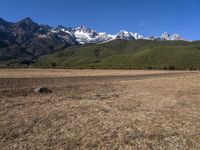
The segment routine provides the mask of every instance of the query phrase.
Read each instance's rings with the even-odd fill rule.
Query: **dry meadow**
[[[171,72],[167,71],[108,70],[78,70],[46,69],[0,69],[0,150],[74,150],[78,149],[111,150],[140,150],[179,150],[196,150],[200,149],[200,72],[178,71]],[[36,87],[48,87],[53,93],[38,94],[33,92]]]

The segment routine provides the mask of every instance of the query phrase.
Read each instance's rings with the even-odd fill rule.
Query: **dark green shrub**
[[[52,62],[51,64],[51,68],[52,66],[53,68],[57,66],[58,65],[54,62]]]
[[[169,65],[168,70],[176,70],[176,67],[173,65]]]

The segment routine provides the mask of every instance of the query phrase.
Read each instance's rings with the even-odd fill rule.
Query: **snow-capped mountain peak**
[[[164,40],[173,40],[171,41],[178,40],[183,40],[181,35],[175,33],[171,35],[169,33],[165,32],[161,35],[161,39]]]
[[[170,40],[170,34],[168,32],[164,32],[161,36],[161,39],[166,40]]]
[[[129,32],[125,30],[121,30],[118,34],[122,34],[127,36],[131,34]]]
[[[171,40],[183,40],[182,36],[178,34],[174,33],[176,34],[172,34],[171,36]]]
[[[96,32],[96,31],[85,26],[81,26],[76,28],[73,30],[73,33],[77,39],[78,42],[82,44],[89,43],[94,43],[97,36],[98,36],[98,32]]]
[[[133,33],[134,38],[137,39],[145,39],[145,37],[144,36],[140,34],[135,32],[136,33]]]
[[[180,35],[176,34],[174,34],[170,35],[169,33],[165,32],[159,37],[157,36],[146,37],[136,32],[129,32],[125,30],[122,30],[116,34],[109,34],[105,32],[99,32],[84,25],[83,25],[75,28],[67,28],[63,26],[58,26],[54,28],[51,29],[51,33],[52,32],[60,37],[63,37],[63,39],[69,41],[69,39],[74,39],[70,41],[73,41],[74,44],[74,40],[75,41],[80,44],[99,43],[101,43],[117,39],[132,40],[144,39],[149,40],[182,40],[182,38]]]
[[[126,39],[124,40],[128,39],[126,40],[131,40],[135,39],[132,33],[125,30],[122,30],[118,33],[117,33],[115,37],[117,38],[115,39]]]
[[[144,36],[138,33],[134,32],[129,32],[125,30],[121,30],[117,35],[116,33],[116,38],[119,39],[123,39],[130,40],[137,39],[135,40],[140,39],[144,39]]]
[[[77,28],[76,26],[75,31],[84,32],[90,32],[94,31],[94,30],[84,25],[78,27]]]

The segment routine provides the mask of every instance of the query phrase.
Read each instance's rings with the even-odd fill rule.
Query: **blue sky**
[[[6,20],[11,21],[17,21],[25,17],[30,17],[36,22],[43,24],[48,24],[54,26],[59,25],[70,26],[74,26],[85,25],[95,29],[98,31],[104,31],[110,33],[115,33],[120,30],[124,29],[129,31],[138,32],[147,36],[152,35],[159,35],[163,32],[176,33],[183,35],[183,37],[187,39],[194,40],[200,39],[200,0],[0,0],[0,17]]]

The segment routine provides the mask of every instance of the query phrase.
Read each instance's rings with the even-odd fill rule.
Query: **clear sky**
[[[138,32],[146,36],[153,35],[159,35],[163,32],[176,33],[181,34],[184,38],[192,40],[200,39],[200,0],[0,0],[0,17],[6,20],[11,21],[17,21],[25,17],[30,17],[36,22],[43,24],[48,24],[52,26],[60,25],[69,26],[74,26],[85,25],[93,28],[98,31],[104,31],[110,33],[115,33],[123,29],[134,32]]]

